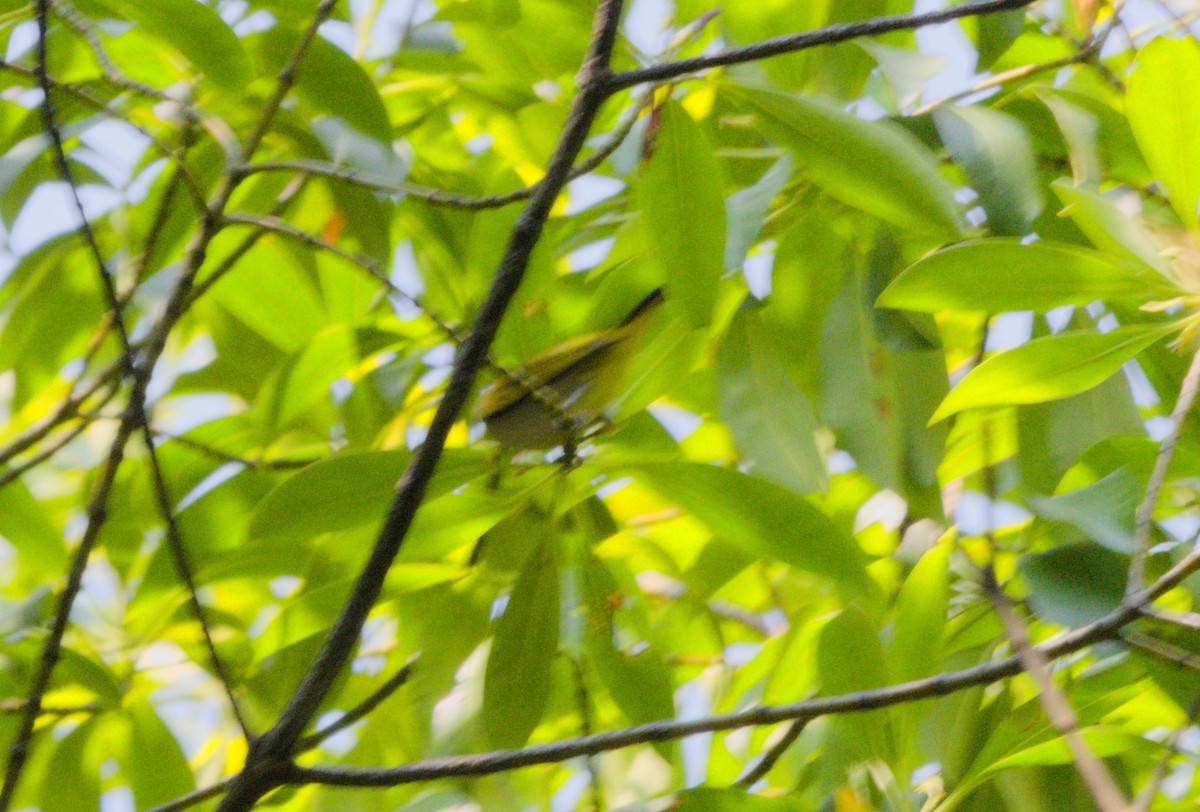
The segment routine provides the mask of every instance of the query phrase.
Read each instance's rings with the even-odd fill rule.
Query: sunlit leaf
[[[653,150],[642,172],[638,197],[643,225],[653,255],[667,275],[669,295],[678,298],[689,323],[694,326],[707,325],[716,302],[717,282],[722,273],[725,250],[726,212],[721,192],[720,171],[709,145],[697,125],[683,108],[673,102],[661,107],[661,123],[655,138]]]
[[[763,480],[711,465],[677,462],[673,463],[650,463],[630,467],[630,471],[641,481],[669,500],[685,508],[722,538],[755,554],[775,559],[836,580],[858,590],[870,589],[857,546],[840,532],[827,516],[803,498]]]
[[[1118,371],[1123,363],[1133,358],[1143,349],[1175,329],[1175,327],[1124,327],[1105,334],[1082,331],[1041,338],[990,358],[970,373],[952,390],[934,415],[931,422],[936,422],[964,409],[988,406],[1039,403],[1072,395],[1094,387]]]
[[[489,740],[494,747],[518,747],[525,743],[543,715],[550,692],[551,667],[557,654],[559,629],[559,569],[549,545],[544,543],[529,559],[514,585],[512,593],[497,625],[484,679],[483,698],[483,717]]]
[[[956,237],[960,228],[958,211],[949,186],[938,173],[936,162],[920,143],[903,131],[881,122],[868,122],[822,102],[761,87],[725,85],[722,91],[737,103],[758,114],[767,133],[778,139],[795,154],[804,173],[831,195],[896,224],[948,238]]]
[[[1200,222],[1197,206],[1200,201],[1200,147],[1193,134],[1200,130],[1200,99],[1190,90],[1200,84],[1200,45],[1190,38],[1175,39],[1157,38],[1139,52],[1137,66],[1129,81],[1128,99],[1129,121],[1140,148],[1154,174],[1167,188],[1171,204],[1185,224],[1194,230]]]
[[[1040,241],[1025,245],[1014,239],[999,238],[962,243],[928,255],[903,272],[879,297],[877,306],[930,312],[951,309],[999,312],[1018,310],[1049,310],[1066,304],[1083,304],[1102,299],[1132,299],[1139,303],[1152,297],[1169,295],[1166,283],[1152,284],[1113,256],[1073,245]]]

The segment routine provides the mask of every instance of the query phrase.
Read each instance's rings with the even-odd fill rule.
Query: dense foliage
[[[966,812],[1196,808],[1194,715],[1200,708],[1197,522],[1200,422],[1186,416],[1197,382],[1195,307],[1200,291],[1200,47],[1187,28],[1200,9],[1141,1],[1121,9],[1008,0],[952,8],[939,26],[912,15],[867,31],[837,25],[914,12],[903,0],[761,0],[630,2],[615,43],[602,33],[619,3],[584,0],[0,0],[0,220],[9,238],[0,297],[0,738],[8,763],[0,809],[215,808],[233,786],[226,808],[443,810],[630,809]],[[650,290],[666,292],[599,422],[567,452],[498,448],[471,408],[480,391],[541,350],[617,323]],[[680,61],[807,30],[814,39],[688,66]],[[560,195],[553,166],[581,166]],[[488,322],[513,297],[491,345]],[[945,58],[973,63],[946,79]]]

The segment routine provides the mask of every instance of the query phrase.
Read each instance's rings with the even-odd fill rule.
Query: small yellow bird
[[[506,447],[516,449],[546,449],[572,443],[582,431],[601,419],[604,409],[618,397],[624,371],[641,344],[651,316],[664,301],[663,291],[659,287],[645,297],[617,326],[570,339],[536,354],[484,392],[475,407],[475,415],[484,420],[489,435]]]

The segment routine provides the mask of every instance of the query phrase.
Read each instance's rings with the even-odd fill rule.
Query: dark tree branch
[[[862,21],[836,24],[806,32],[776,37],[746,46],[733,48],[713,54],[612,74],[607,83],[610,93],[648,82],[665,82],[707,69],[756,61],[824,45],[836,44],[860,37],[877,35],[902,30],[909,30],[959,19],[1018,9],[1030,5],[1034,0],[986,0],[982,2],[967,3],[932,12],[886,16]]]
[[[250,809],[261,796],[280,784],[289,769],[291,755],[304,729],[316,713],[354,649],[363,624],[379,594],[391,564],[400,549],[439,460],[447,438],[471,392],[476,373],[486,363],[490,345],[524,275],[528,262],[557,196],[569,178],[570,169],[587,136],[599,108],[609,95],[606,84],[622,6],[620,0],[602,0],[597,11],[591,44],[579,76],[579,90],[543,180],[517,220],[487,296],[455,360],[450,378],[425,438],[397,485],[396,494],[369,558],[320,651],[277,723],[252,746],[244,773],[235,780],[219,809],[225,812]]]

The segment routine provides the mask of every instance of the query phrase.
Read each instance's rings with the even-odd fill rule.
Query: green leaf
[[[941,670],[943,657],[942,644],[948,604],[947,574],[950,545],[940,544],[924,554],[904,582],[896,601],[893,638],[887,654],[894,678],[900,681],[909,681],[929,676]]]
[[[831,196],[898,225],[952,240],[960,234],[960,217],[948,183],[940,175],[936,161],[923,145],[902,129],[886,123],[864,121],[829,104],[762,87],[725,85],[722,91],[741,106],[756,112],[766,132],[793,152],[801,164],[801,170]]]
[[[683,303],[683,311],[690,326],[701,327],[709,323],[714,308],[725,255],[726,214],[721,188],[720,169],[706,140],[697,125],[678,103],[668,102],[661,110],[661,124],[657,133],[653,153],[641,175],[638,198],[643,225],[652,254],[666,274],[669,294]]]
[[[823,490],[827,484],[826,466],[816,444],[817,419],[807,396],[789,376],[787,365],[755,307],[746,303],[736,316],[717,355],[720,385],[719,414],[728,426],[744,458],[754,463],[755,474],[801,493]]]
[[[300,349],[327,321],[313,278],[306,272],[304,258],[279,239],[266,239],[257,244],[229,276],[214,287],[208,297],[224,306],[245,325],[277,347],[290,352]]]
[[[1113,551],[1129,554],[1133,547],[1134,519],[1140,495],[1140,483],[1130,470],[1123,467],[1088,486],[1049,497],[1028,496],[1027,501],[1035,513],[1043,519],[1071,524],[1086,533],[1091,540]]]
[[[824,626],[819,637],[817,654],[822,694],[835,695],[883,687],[890,683],[883,650],[878,635],[863,615],[857,609],[847,609],[840,612]],[[874,757],[889,763],[896,757],[891,723],[886,709],[864,713],[847,714],[837,717],[836,724],[844,731],[846,744],[861,757]]]
[[[195,0],[156,0],[152,2],[137,0],[100,0],[101,4],[110,6],[123,17],[136,23],[139,29],[167,43],[184,55],[196,68],[215,83],[230,91],[239,91],[251,80],[251,69],[241,41],[215,10]]]
[[[529,559],[514,585],[508,604],[498,622],[485,673],[483,693],[483,719],[491,746],[499,748],[516,748],[524,745],[544,714],[550,693],[552,665],[557,654],[559,634],[559,569],[550,541],[546,540]]]
[[[51,746],[55,749],[49,761],[45,781],[42,787],[41,809],[47,812],[71,812],[100,809],[100,765],[93,738],[98,726],[98,719],[94,717],[87,720],[57,743],[42,742],[43,746]]]
[[[22,481],[14,481],[0,488],[0,537],[14,546],[19,560],[16,571],[21,572],[28,567],[29,575],[54,577],[65,570],[67,556],[62,534],[57,530],[44,513],[43,509]]]
[[[1103,253],[1071,244],[1039,241],[1025,245],[1011,237],[965,242],[928,255],[900,274],[878,299],[876,306],[936,313],[947,309],[999,312],[1019,310],[1045,311],[1067,304],[1083,305],[1097,300],[1130,299],[1141,303],[1170,289],[1164,285],[1157,286],[1138,276],[1129,266]]]
[[[374,82],[361,66],[344,51],[317,35],[306,52],[297,72],[295,83],[296,93],[306,102],[316,108],[338,117],[362,133],[386,144],[391,144],[392,136],[390,119]],[[300,31],[277,27],[247,39],[260,59],[260,72],[273,74],[281,70],[291,57],[300,39]]]
[[[832,578],[861,592],[870,592],[873,586],[864,569],[861,555],[854,541],[843,534],[827,516],[803,498],[779,486],[724,468],[691,462],[666,462],[636,465],[628,468],[640,482],[687,510],[723,539],[757,555],[775,559],[799,568]]]
[[[346,453],[326,458],[303,469],[269,492],[256,506],[249,528],[250,538],[298,533],[306,536],[346,529],[370,522],[379,522],[394,493],[395,486],[411,454],[403,450]],[[484,456],[467,450],[453,450],[445,453],[427,496],[430,501],[485,472]]]
[[[1092,543],[1060,545],[1044,553],[1028,554],[1021,557],[1018,570],[1030,585],[1029,605],[1040,618],[1049,622],[1075,627],[1087,624],[1116,609],[1120,603],[1125,589],[1128,558]]]
[[[1143,349],[1178,328],[1174,325],[1153,327],[1139,326],[1119,328],[1108,333],[1078,331],[1037,339],[988,359],[973,370],[950,392],[930,421],[936,422],[964,409],[990,406],[1038,403],[1073,395],[1096,386],[1118,371],[1121,365],[1135,357]]]
[[[1200,143],[1195,136],[1200,130],[1200,99],[1194,90],[1200,86],[1200,46],[1191,38],[1174,39],[1156,38],[1138,53],[1137,65],[1128,82],[1127,101],[1128,118],[1138,145],[1155,177],[1165,186],[1172,205],[1186,226],[1194,231],[1200,225],[1197,207],[1200,202]]]
[[[1024,30],[1024,9],[1017,9],[1012,11],[981,15],[976,18],[978,31],[976,40],[977,46],[976,72],[986,71],[1004,54]]]
[[[1040,97],[1051,113],[1067,144],[1073,177],[1076,183],[1100,184],[1103,180],[1104,172],[1099,138],[1100,132],[1100,123],[1097,117],[1090,112],[1052,93],[1043,93]]]
[[[1092,726],[1079,731],[1079,735],[1092,754],[1100,758],[1128,755],[1138,751],[1146,755],[1154,755],[1160,748],[1145,738],[1113,726]],[[1024,749],[997,761],[988,767],[987,774],[1020,767],[1054,765],[1065,765],[1074,763],[1074,756],[1064,737],[1059,737]]]
[[[770,211],[770,205],[790,178],[793,168],[791,158],[785,155],[773,164],[754,185],[742,189],[729,196],[726,201],[726,211],[728,230],[725,247],[724,268],[730,270],[739,269],[761,233],[765,219]]]
[[[987,226],[993,233],[1016,236],[1027,234],[1033,222],[1042,210],[1044,203],[1038,181],[1033,148],[1025,128],[1011,116],[982,107],[942,107],[934,112],[934,120],[942,140],[955,160],[965,168],[987,215]]]
[[[1069,217],[1098,249],[1108,254],[1128,257],[1160,272],[1166,272],[1168,264],[1160,253],[1152,235],[1139,218],[1130,216],[1101,194],[1070,183],[1064,179],[1058,179],[1050,185],[1065,206],[1060,215]],[[1162,280],[1160,284],[1166,286],[1166,281]]]
[[[192,791],[195,787],[195,780],[187,759],[181,749],[179,742],[158,716],[150,703],[142,698],[126,704],[125,710],[131,723],[130,747],[123,769],[129,778],[137,809],[147,809]]]
[[[619,635],[612,606],[613,597],[621,594],[621,587],[604,562],[596,557],[589,557],[584,564],[582,582],[588,615],[585,640],[585,649],[588,664],[596,670],[621,712],[635,725],[671,718],[675,715],[673,674],[655,646],[648,646],[634,653],[617,649],[616,645]]]

